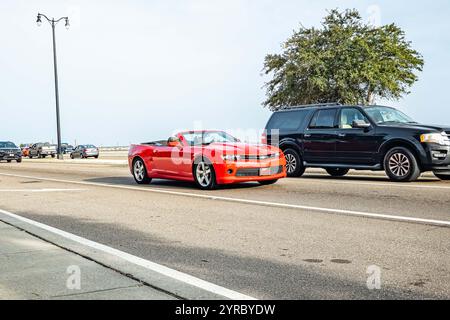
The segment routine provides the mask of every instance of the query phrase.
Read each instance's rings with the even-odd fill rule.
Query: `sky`
[[[265,97],[264,82],[269,79],[261,74],[266,53],[281,53],[281,45],[302,23],[305,27],[318,26],[329,9],[357,8],[366,20],[376,24],[395,23],[403,29],[412,46],[424,56],[425,66],[410,94],[399,101],[378,103],[398,107],[420,122],[434,124],[450,124],[450,110],[447,99],[450,82],[450,2],[446,0],[421,1],[305,0],[103,0],[0,0],[0,140],[11,140],[18,144],[42,141],[56,142],[56,124],[51,26],[44,21],[40,28],[36,24],[36,14],[40,12],[52,17],[70,16],[71,28],[66,30],[62,21],[56,28],[62,135],[63,142],[83,144],[90,143],[102,146],[112,146],[167,138],[178,129],[225,129],[245,140],[254,140],[256,132],[264,127],[271,113],[261,105]]]

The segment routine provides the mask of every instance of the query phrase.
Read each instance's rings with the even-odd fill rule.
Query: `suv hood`
[[[440,125],[428,125],[416,123],[406,124],[407,123],[400,124],[402,123],[390,123],[388,124],[380,124],[380,126],[386,126],[400,128],[408,128],[416,130],[426,131],[435,130],[436,132],[440,132],[444,131],[450,134],[450,126]]]

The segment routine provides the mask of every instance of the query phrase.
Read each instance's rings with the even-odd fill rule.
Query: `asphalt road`
[[[316,171],[298,179],[285,179],[272,186],[262,186],[252,183],[223,188],[208,192],[198,190],[190,183],[156,180],[149,186],[137,186],[126,167],[118,164],[98,164],[94,161],[82,163],[62,163],[58,161],[25,160],[22,164],[0,163],[0,208],[158,263],[239,292],[261,299],[403,299],[450,298],[450,183],[439,181],[429,175],[412,184],[393,184],[383,176],[361,173],[338,179],[329,177]],[[367,268],[374,265],[381,269],[381,290],[367,289]],[[425,223],[419,219],[436,220],[436,225]]]

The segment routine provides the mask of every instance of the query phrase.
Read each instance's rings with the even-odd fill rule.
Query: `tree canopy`
[[[411,48],[411,43],[406,40],[404,31],[394,24],[375,27],[365,23],[356,9],[341,12],[335,9],[330,11],[323,20],[321,28],[306,28],[302,26],[282,45],[283,50],[282,54],[270,54],[265,57],[264,73],[271,76],[271,80],[266,83],[267,100],[262,104],[274,111],[287,106],[306,104],[334,102],[345,104],[372,104],[376,98],[396,100],[408,93],[411,86],[418,80],[417,71],[422,71],[424,61],[421,54]]]

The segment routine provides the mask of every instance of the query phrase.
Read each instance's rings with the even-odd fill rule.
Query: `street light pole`
[[[55,91],[56,109],[57,131],[57,141],[58,145],[57,150],[57,158],[63,161],[63,157],[61,145],[61,135],[60,120],[59,97],[58,81],[57,66],[56,43],[55,34],[55,30],[56,24],[60,21],[64,19],[66,28],[68,29],[70,25],[69,26],[69,21],[68,17],[63,17],[57,20],[48,18],[43,14],[38,13],[37,22],[38,26],[40,26],[42,22],[41,17],[43,17],[51,24],[52,30],[53,47],[54,67]]]

